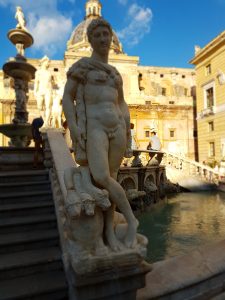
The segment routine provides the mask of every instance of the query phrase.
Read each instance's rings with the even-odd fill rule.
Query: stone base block
[[[81,276],[74,273],[74,272],[71,268],[70,272],[71,276],[69,276],[71,281],[70,284],[70,300],[125,300],[123,299],[131,300],[135,300],[137,290],[145,286],[145,274],[151,270],[151,266],[144,261],[141,264],[135,265],[127,267],[113,267],[109,270],[102,272],[98,272]]]

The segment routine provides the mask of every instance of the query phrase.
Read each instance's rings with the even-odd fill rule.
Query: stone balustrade
[[[196,176],[201,179],[211,183],[218,183],[219,177],[220,179],[220,174],[218,170],[214,170],[214,169],[206,165],[200,163],[181,156],[179,155],[164,151],[163,162],[166,166],[168,166],[178,169],[176,170],[181,170],[185,175]]]

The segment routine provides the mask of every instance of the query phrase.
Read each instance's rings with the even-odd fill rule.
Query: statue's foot
[[[122,251],[120,250],[124,250],[124,247],[122,243],[116,238],[114,233],[110,234],[107,235],[107,240],[108,244],[112,251],[117,252]]]
[[[132,223],[128,224],[127,230],[125,238],[124,243],[125,244],[127,248],[134,248],[136,246],[137,242],[137,237],[136,239],[137,232],[137,228],[139,224],[137,219],[134,219],[134,221]]]

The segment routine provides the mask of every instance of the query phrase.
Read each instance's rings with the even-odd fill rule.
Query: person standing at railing
[[[161,149],[161,143],[159,138],[156,134],[156,130],[154,129],[151,130],[151,135],[149,143],[147,147],[147,150],[153,151],[149,153],[149,158],[148,165],[154,164],[158,164],[160,163],[162,159],[162,155],[160,154],[156,154],[155,151],[160,151]],[[152,158],[156,155],[156,157],[154,159]]]
[[[156,133],[155,129],[152,129],[151,131],[151,135],[149,143],[147,147],[148,150],[160,151],[161,149],[161,143],[159,138],[156,134]]]

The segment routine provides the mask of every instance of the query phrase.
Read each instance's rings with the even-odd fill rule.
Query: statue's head
[[[50,60],[46,55],[40,60],[40,65],[43,66],[43,65],[47,67],[49,66]]]
[[[88,40],[91,44],[91,40],[94,30],[99,27],[107,27],[111,35],[111,37],[113,33],[111,25],[104,19],[102,18],[98,18],[93,20],[92,20],[90,24],[88,25],[87,32]]]
[[[101,55],[107,55],[109,52],[110,47],[112,40],[112,29],[110,25],[107,21],[102,18],[99,18],[92,20],[87,29],[87,32],[88,40],[94,50],[92,51]]]
[[[20,11],[22,11],[22,7],[18,6],[15,8]]]

